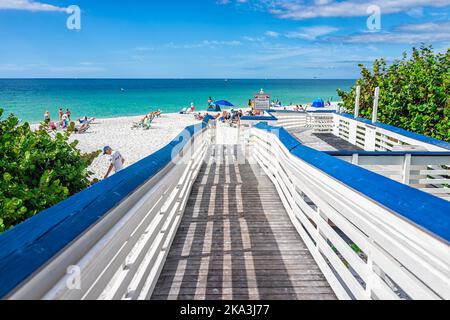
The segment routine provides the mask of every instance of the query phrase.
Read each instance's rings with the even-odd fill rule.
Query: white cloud
[[[343,1],[329,0],[301,1],[303,0],[259,0],[265,4],[269,11],[282,19],[301,20],[322,17],[351,17],[366,16],[369,5],[376,5],[380,7],[382,14],[391,14],[413,10],[412,13],[417,13],[418,8],[423,7],[443,7],[450,6],[450,0],[375,0],[370,2],[363,0],[347,0]]]
[[[396,28],[396,31],[407,32],[431,32],[433,33],[442,31],[449,32],[450,30],[450,21],[448,22],[434,22],[419,24],[408,24],[400,26]]]
[[[236,46],[240,46],[243,42],[236,40],[225,41],[219,40],[203,40],[203,41],[194,43],[186,44],[182,44],[170,42],[162,46],[166,48],[177,49],[193,49],[198,48],[209,47],[213,48],[215,47]]]
[[[295,32],[290,32],[286,34],[286,37],[291,38],[297,39],[314,40],[322,36],[330,34],[339,30],[340,29],[330,26],[315,26],[311,27],[307,27]]]
[[[243,39],[249,42],[261,42],[265,40],[265,37],[256,37],[244,36]]]
[[[216,3],[220,5],[227,5],[233,2],[230,0],[216,0]],[[236,0],[236,3],[239,4],[243,4],[248,2],[248,0]]]
[[[433,22],[435,23],[413,24],[402,25],[398,27],[391,32],[381,33],[367,33],[349,36],[344,38],[344,42],[353,43],[399,43],[416,44],[424,42],[425,43],[430,43],[450,41],[450,22]]]
[[[64,8],[52,5],[31,0],[0,0],[0,10],[12,10],[35,11],[50,11],[65,12],[67,8]]]
[[[265,34],[266,36],[276,38],[280,36],[281,35],[277,32],[273,31],[267,31]]]

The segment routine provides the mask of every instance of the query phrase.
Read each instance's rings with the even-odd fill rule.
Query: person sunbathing
[[[201,121],[205,118],[201,113],[197,113],[199,114],[194,114],[195,119]]]
[[[76,126],[74,130],[75,130],[75,133],[80,134],[86,133],[89,128],[90,127],[88,123],[85,123],[80,126]]]
[[[53,131],[56,131],[57,129],[57,124],[55,122],[51,121],[50,121],[48,125],[48,128]]]

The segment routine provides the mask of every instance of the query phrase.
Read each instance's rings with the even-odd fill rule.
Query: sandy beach
[[[114,150],[118,150],[126,160],[125,168],[139,161],[157,151],[166,145],[176,137],[187,126],[198,123],[193,115],[165,114],[160,118],[156,119],[153,123],[152,128],[148,130],[140,129],[132,129],[133,122],[138,122],[143,116],[133,117],[125,117],[106,119],[96,119],[88,131],[84,134],[75,134],[70,137],[70,141],[79,140],[78,148],[84,153],[88,153],[103,149],[104,146],[109,146]],[[102,179],[106,173],[109,165],[108,156],[100,155],[93,163],[89,169],[94,173],[93,178]]]
[[[86,133],[82,134],[74,134],[70,137],[70,141],[79,140],[78,149],[83,153],[89,153],[101,150],[106,146],[110,146],[114,150],[119,151],[126,160],[125,168],[145,158],[165,146],[177,136],[186,127],[193,124],[199,123],[192,114],[185,115],[174,113],[167,113],[156,119],[153,123],[151,129],[147,130],[133,128],[133,123],[141,120],[142,116],[123,117],[100,119],[96,119]],[[89,169],[93,174],[92,179],[103,179],[107,171],[109,164],[108,156],[104,155],[100,155],[94,161]],[[281,108],[273,108],[277,110],[294,110],[295,106],[288,106]],[[331,106],[321,110],[335,110],[338,104],[334,103]],[[248,110],[247,108],[242,108],[244,112]],[[309,110],[314,110],[317,108],[309,108]]]

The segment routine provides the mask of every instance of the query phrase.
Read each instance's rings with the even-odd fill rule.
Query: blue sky
[[[383,57],[391,61],[402,56],[402,52],[423,42],[433,45],[438,51],[445,51],[450,45],[450,0],[339,0],[157,0],[113,0],[44,0],[40,1],[22,0],[0,0],[0,77],[142,78],[355,78],[359,75],[357,63],[369,64],[374,58]],[[64,9],[74,4],[81,8],[81,31],[70,30],[65,26],[69,15]],[[381,13],[381,29],[369,30],[367,20],[374,11],[368,12],[369,5],[377,5]]]

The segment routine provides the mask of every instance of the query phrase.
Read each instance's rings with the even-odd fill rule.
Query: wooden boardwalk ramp
[[[215,146],[210,149],[209,161],[203,165],[190,197],[180,227],[176,235],[167,260],[151,299],[158,300],[206,300],[223,299],[256,300],[260,299],[277,300],[313,300],[336,299],[335,295],[297,232],[291,223],[273,184],[258,166],[250,164],[240,152],[239,147],[229,146]]]

